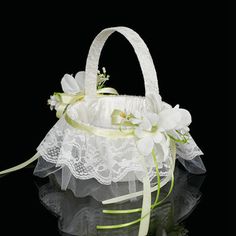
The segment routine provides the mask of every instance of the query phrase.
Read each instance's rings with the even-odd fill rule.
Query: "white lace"
[[[63,117],[62,117],[49,132],[43,141],[42,141],[37,150],[46,161],[56,164],[57,167],[67,165],[74,177],[81,179],[87,179],[94,178],[102,184],[111,184],[111,182],[126,181],[133,176],[142,181],[142,177],[144,176],[145,172],[139,161],[140,155],[137,150],[135,140],[134,138],[129,138],[125,139],[123,138],[113,139],[96,136],[75,129],[68,125]],[[156,175],[155,170],[155,166],[152,159],[152,156],[148,156],[146,160],[149,171],[149,176],[151,180]],[[166,176],[169,168],[169,162],[165,163],[159,163],[160,171],[161,176]]]
[[[191,136],[190,137],[187,143],[186,144],[176,143],[177,150],[176,148],[177,153],[177,157],[187,160],[191,160],[198,156],[203,155],[203,153],[197,145]]]
[[[102,184],[112,184],[110,182],[127,181],[132,175],[141,181],[145,171],[140,164],[139,157],[140,155],[137,150],[135,140],[134,138],[122,139],[110,139],[89,134],[75,129],[68,125],[63,116],[49,132],[43,141],[42,141],[37,150],[46,161],[53,163],[58,167],[66,165],[70,170],[73,176],[80,179],[89,179],[94,178]],[[188,144],[178,144],[177,149],[177,156],[189,160],[203,153],[197,146],[193,139],[191,138]],[[146,160],[149,172],[150,179],[153,179],[156,174],[155,171],[155,166],[151,156],[147,156]],[[166,176],[169,168],[169,163],[164,163],[159,161],[160,172],[161,176]]]

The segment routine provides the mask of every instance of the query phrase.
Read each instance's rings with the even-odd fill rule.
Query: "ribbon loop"
[[[57,118],[61,118],[62,116],[65,112],[68,106],[73,104],[77,102],[82,100],[84,98],[85,94],[81,92],[76,94],[58,93],[54,93],[53,97],[54,96],[57,102],[56,109],[57,110],[56,114]],[[97,90],[97,95],[102,95],[106,94],[113,95],[118,95],[118,92],[113,88],[107,87],[102,88]]]

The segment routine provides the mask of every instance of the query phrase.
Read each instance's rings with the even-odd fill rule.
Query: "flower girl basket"
[[[173,175],[176,157],[191,173],[205,173],[205,168],[200,157],[202,153],[190,135],[188,127],[191,122],[191,116],[188,111],[177,106],[173,107],[162,101],[159,91],[156,72],[149,50],[144,42],[137,33],[126,27],[106,28],[98,34],[91,45],[88,55],[85,72],[79,72],[74,78],[70,75],[65,75],[61,82],[64,93],[55,93],[49,102],[52,108],[56,108],[59,120],[49,132],[39,146],[36,155],[24,163],[0,173],[5,174],[21,168],[38,159],[34,174],[38,176],[43,177],[53,174],[63,190],[69,189],[78,197],[91,196],[105,204],[110,204],[130,200],[134,201],[139,196],[143,197],[142,205],[139,209],[117,210],[104,210],[103,212],[109,214],[124,214],[136,212],[140,212],[140,218],[134,221],[119,225],[97,226],[98,229],[108,229],[125,227],[140,222],[139,235],[147,235],[151,210],[166,199],[159,199],[160,188],[170,181],[170,189],[166,197],[170,194],[173,186]],[[98,64],[101,51],[108,37],[115,32],[122,34],[133,47],[139,61],[144,79],[145,91],[145,97],[137,96],[118,95],[117,91],[112,88],[98,86]],[[105,69],[103,75],[99,77],[107,79]],[[156,192],[153,201],[151,197],[151,192]]]

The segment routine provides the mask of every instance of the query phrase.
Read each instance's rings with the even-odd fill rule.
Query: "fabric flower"
[[[141,117],[139,113],[134,114],[135,118],[132,118],[131,121],[132,123],[137,125],[134,132],[135,136],[139,139],[136,142],[138,150],[145,156],[149,155],[152,151],[154,147],[154,144],[160,144],[161,146],[165,143],[166,139],[165,135],[160,131],[164,131],[162,129],[157,127],[158,114],[154,113],[148,113]]]
[[[85,71],[80,71],[75,75],[75,79],[72,75],[66,74],[64,75],[61,81],[62,88],[64,93],[70,94],[74,95],[72,94],[84,93],[85,85]],[[105,82],[109,80],[109,75],[106,74],[106,70],[103,66],[101,74],[100,71],[98,71],[97,76],[97,88],[99,89],[103,88]]]
[[[80,71],[73,77],[72,75],[66,74],[63,77],[61,81],[61,85],[62,87],[63,93],[54,93],[54,95],[49,97],[51,98],[48,101],[49,106],[50,104],[50,109],[53,110],[53,109],[57,110],[57,117],[60,118],[64,113],[69,105],[75,102],[79,101],[84,98],[85,92],[85,71]],[[115,89],[107,87],[104,87],[105,82],[109,79],[109,75],[106,74],[106,70],[103,66],[101,74],[98,70],[97,77],[97,94],[107,94],[118,95],[118,93]],[[87,102],[89,100],[93,101],[95,99],[93,98],[87,98]]]
[[[191,122],[191,116],[189,112],[187,110],[178,108],[180,107],[177,104],[174,108],[170,108],[162,110],[158,115],[158,120],[157,122],[159,127],[163,128],[166,131],[182,129],[187,129]]]
[[[52,95],[51,95],[49,100],[48,98],[48,105],[50,105],[50,110],[57,109],[58,104],[59,106],[59,101],[58,101],[56,96]]]
[[[75,79],[72,75],[66,74],[64,75],[61,81],[62,88],[64,93],[71,94],[76,94],[80,92],[84,92],[85,84],[85,72],[83,71],[81,71],[76,74]]]
[[[153,112],[148,112],[142,116],[139,112],[134,112],[134,118],[130,119],[132,124],[136,125],[134,133],[138,140],[136,141],[138,150],[145,156],[150,155],[156,143],[156,147],[162,150],[164,159],[167,158],[169,151],[169,139],[168,132],[175,132],[175,130],[182,130],[180,129],[188,130],[188,126],[191,122],[191,115],[187,110],[179,108],[179,105],[177,105],[173,108],[168,106],[160,112],[158,114]]]

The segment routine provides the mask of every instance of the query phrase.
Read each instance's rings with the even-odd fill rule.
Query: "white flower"
[[[72,75],[66,74],[64,75],[61,81],[62,88],[64,93],[71,94],[84,93],[85,85],[85,71],[80,71],[75,75],[75,79]],[[97,83],[98,89],[102,88],[107,80],[109,80],[109,75],[106,74],[106,70],[103,66],[102,71],[104,73],[100,73],[100,71],[98,71],[97,76]]]
[[[191,115],[187,110],[183,109],[179,109],[179,104],[173,108],[167,105],[165,109],[158,113],[154,113],[148,112],[144,115],[142,115],[138,112],[133,113],[134,118],[130,119],[131,122],[136,125],[135,132],[134,130],[135,136],[139,139],[136,141],[138,150],[145,156],[150,155],[155,145],[157,149],[160,149],[158,153],[162,152],[162,159],[166,159],[169,154],[169,138],[167,134],[170,132],[175,132],[175,130],[181,130],[179,129],[187,130],[188,126],[191,122]]]
[[[158,126],[162,128],[166,131],[183,129],[188,130],[188,126],[190,125],[191,121],[191,117],[190,113],[187,110],[179,108],[179,105],[177,105],[173,108],[168,108],[161,111],[158,115]]]
[[[76,74],[75,79],[72,75],[66,74],[64,75],[61,81],[62,88],[64,93],[71,94],[76,94],[80,92],[84,92],[85,76],[85,72],[83,71],[81,71]]]
[[[145,114],[145,116],[140,117],[140,114],[136,113],[134,116],[137,118],[132,118],[131,121],[134,124],[138,124],[134,131],[135,135],[138,139],[136,142],[138,150],[145,156],[149,155],[152,151],[154,147],[154,144],[160,144],[161,146],[165,143],[166,139],[165,134],[161,132],[163,131],[162,129],[157,127],[158,114],[154,113],[149,113]]]
[[[50,110],[53,110],[54,108],[57,109],[57,107],[59,104],[58,100],[57,100],[56,96],[52,95],[51,95],[49,100],[48,98],[48,105],[50,105]]]

